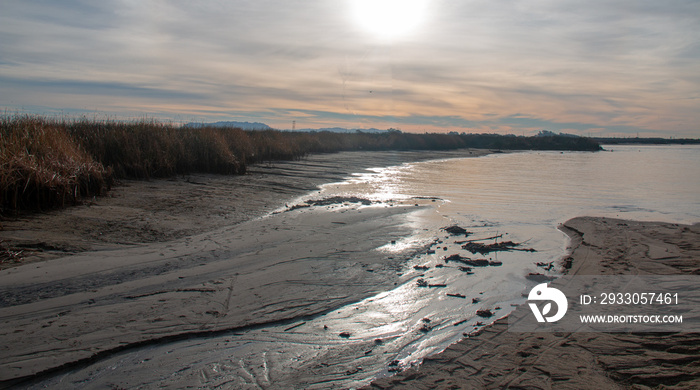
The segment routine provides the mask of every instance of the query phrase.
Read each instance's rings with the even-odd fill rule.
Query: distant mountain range
[[[353,133],[357,132],[370,133],[384,133],[390,130],[382,130],[374,128],[366,129],[351,129],[336,127],[331,128],[307,129],[299,129],[295,131],[310,132],[322,132],[345,133]]]
[[[263,123],[258,122],[220,121],[218,122],[205,123],[201,122],[193,122],[185,124],[184,127],[198,128],[205,127],[223,127],[240,128],[244,130],[272,130],[273,128]],[[351,129],[336,127],[326,128],[312,129],[308,128],[304,129],[296,129],[297,132],[320,132],[349,133],[361,132],[368,133],[381,133],[389,131],[387,130],[382,130],[374,128],[366,129]]]
[[[206,123],[201,122],[199,123],[193,122],[185,124],[184,127],[198,128],[205,127],[221,127],[240,128],[244,130],[272,130],[271,127],[263,123],[256,122],[252,122],[224,121],[218,121],[220,122]]]

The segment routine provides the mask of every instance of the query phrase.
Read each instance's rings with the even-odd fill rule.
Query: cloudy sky
[[[405,131],[454,131],[532,134],[542,129],[588,135],[700,137],[700,0],[594,0],[582,1],[540,0],[402,0],[300,0],[157,1],[141,0],[2,0],[0,7],[0,109],[7,112],[96,116],[102,118],[154,117],[178,122],[231,120],[263,122],[277,128],[314,128],[338,126],[352,128],[399,128]]]

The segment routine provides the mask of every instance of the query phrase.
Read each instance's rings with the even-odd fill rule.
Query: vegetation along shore
[[[374,134],[360,132],[345,134],[323,132],[245,131],[240,129],[211,127],[190,128],[149,120],[127,122],[90,120],[85,118],[74,120],[61,120],[29,115],[6,116],[0,118],[0,194],[1,216],[6,217],[24,210],[44,210],[76,203],[84,198],[101,195],[111,187],[115,180],[128,178],[145,179],[191,173],[243,174],[249,164],[266,161],[299,159],[311,153],[324,153],[357,150],[446,150],[467,148],[514,150],[566,150],[595,151],[601,149],[597,142],[588,138],[574,138],[557,136],[537,137],[520,137],[489,134],[418,134],[396,131]]]

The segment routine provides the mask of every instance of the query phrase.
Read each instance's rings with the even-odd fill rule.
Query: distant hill
[[[271,127],[263,123],[254,122],[222,121],[218,122],[208,123],[197,123],[193,122],[185,124],[184,127],[196,128],[205,127],[221,127],[240,128],[244,130],[272,130]]]
[[[240,128],[244,130],[273,130],[273,128],[263,123],[257,122],[222,121],[217,122],[212,122],[208,123],[200,122],[201,123],[193,122],[185,124],[184,127],[194,128],[207,127],[209,126],[214,127],[225,127]],[[295,132],[320,132],[343,133],[354,133],[358,132],[367,133],[383,133],[393,130],[382,130],[374,128],[366,129],[350,129],[338,127],[333,127],[331,128],[325,128],[313,129],[309,128],[303,129],[296,129]],[[292,131],[290,130],[281,130],[284,131]]]
[[[331,128],[307,129],[299,129],[295,131],[308,132],[321,132],[344,133],[354,133],[358,132],[367,133],[384,133],[389,130],[382,130],[374,128],[366,129],[351,129],[336,127]]]

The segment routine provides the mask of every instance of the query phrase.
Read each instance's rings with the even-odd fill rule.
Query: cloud
[[[0,106],[10,108],[37,106],[96,110],[115,115],[138,112],[163,116],[196,115],[198,120],[264,119],[272,124],[283,124],[300,114],[298,127],[396,124],[419,131],[422,126],[447,131],[454,127],[507,131],[536,125],[545,128],[637,130],[673,135],[699,136],[700,92],[700,4],[696,1],[592,1],[576,4],[545,0],[506,2],[433,0],[420,29],[389,44],[373,39],[348,16],[348,2],[267,0],[194,2],[117,0],[97,2],[74,0],[62,2],[6,0],[0,20]]]

